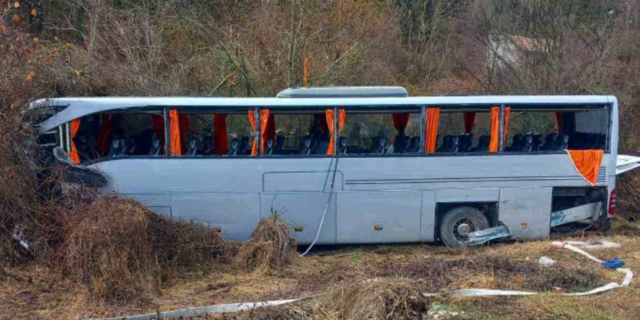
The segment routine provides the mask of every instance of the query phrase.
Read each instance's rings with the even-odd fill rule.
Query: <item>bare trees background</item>
[[[639,147],[637,119],[640,97],[640,2],[629,0],[391,0],[142,0],[0,0],[3,4],[0,10],[0,84],[0,111],[9,120],[29,99],[60,95],[190,95],[271,96],[288,86],[301,86],[303,60],[308,59],[311,85],[402,85],[415,95],[466,94],[614,94],[622,101],[621,151],[632,152]]]

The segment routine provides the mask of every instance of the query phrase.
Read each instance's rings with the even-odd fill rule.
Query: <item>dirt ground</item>
[[[86,287],[38,265],[14,267],[0,265],[0,319],[80,319],[92,317],[114,317],[216,304],[320,296],[303,302],[246,313],[208,316],[212,319],[234,319],[259,318],[264,319],[345,318],[349,310],[328,309],[327,303],[350,303],[344,293],[358,286],[379,283],[391,284],[402,283],[423,292],[440,292],[454,289],[477,288],[538,291],[546,294],[528,297],[470,298],[438,297],[425,300],[421,297],[414,297],[418,306],[412,305],[412,312],[424,312],[435,307],[458,311],[457,319],[640,319],[640,280],[634,279],[630,287],[589,297],[562,297],[556,293],[586,291],[610,282],[621,282],[623,274],[603,267],[578,254],[565,249],[554,249],[548,239],[542,241],[499,243],[477,248],[456,250],[430,244],[333,247],[320,248],[282,271],[247,273],[227,265],[204,265],[195,273],[186,275],[166,288],[155,298],[136,305],[106,305],[89,300]],[[606,237],[594,235],[561,239],[583,241],[591,239],[604,239],[623,244],[621,249],[591,250],[592,254],[604,261],[618,256],[637,274],[640,270],[640,230],[635,226],[618,225],[614,234]],[[542,268],[537,262],[542,255],[558,261],[556,265]],[[325,310],[339,310],[331,315]]]

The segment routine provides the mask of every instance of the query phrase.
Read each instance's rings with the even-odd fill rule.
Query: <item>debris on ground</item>
[[[545,256],[541,256],[543,257],[540,257],[539,262],[538,260],[539,265],[544,266],[551,266],[557,263],[556,262],[556,261]]]
[[[464,316],[465,312],[461,311],[456,308],[446,305],[439,304],[434,302],[428,312],[427,311],[426,319],[431,320],[442,320],[457,319],[461,316]]]

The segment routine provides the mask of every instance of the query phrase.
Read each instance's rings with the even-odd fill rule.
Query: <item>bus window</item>
[[[421,118],[419,110],[412,111],[408,112],[403,110],[396,113],[384,113],[360,112],[347,110],[345,124],[339,140],[339,148],[345,148],[341,152],[348,155],[369,154],[391,154],[398,155],[419,153],[422,149],[420,142]]]
[[[558,130],[556,112],[550,111],[523,111],[515,110],[510,113],[510,117],[506,143],[505,148],[505,152],[524,152],[547,151],[556,151],[566,149],[568,141],[566,136],[564,136]]]
[[[488,152],[492,125],[491,120],[490,113],[484,110],[476,112],[444,112],[440,114],[440,118],[438,130],[438,145],[435,153],[455,153],[478,152]]]
[[[297,155],[326,154],[326,151],[329,139],[329,135],[325,117],[323,113],[307,114],[288,114],[274,114],[274,119],[276,131],[276,138],[266,141],[265,150],[264,154],[268,156],[287,155],[293,156]]]
[[[252,129],[249,121],[247,112],[240,113],[228,114],[226,118],[226,122],[228,150],[227,154],[230,156],[251,155],[252,144],[256,134]]]
[[[607,142],[607,138],[609,130],[609,110],[605,109],[593,109],[589,110],[581,111],[570,113],[563,113],[562,120],[564,121],[563,126],[563,130],[565,135],[569,136],[569,149],[576,150],[601,149],[605,151],[608,147]]]
[[[211,157],[222,156],[247,156],[251,155],[255,133],[249,120],[248,110],[230,112],[226,111],[217,112],[213,111],[183,113],[189,116],[189,125],[186,133],[186,140],[182,155]]]
[[[85,116],[79,119],[80,124],[79,128],[73,137],[68,133],[69,144],[65,144],[68,152],[75,146],[81,163],[107,157],[139,155],[163,155],[162,151],[153,152],[154,140],[159,140],[161,147],[164,136],[157,137],[156,132],[164,132],[164,124],[162,116],[149,113],[104,113]],[[160,122],[154,121],[154,117],[160,117]]]

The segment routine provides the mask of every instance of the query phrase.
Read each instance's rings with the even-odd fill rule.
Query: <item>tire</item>
[[[464,206],[466,207],[458,207],[450,209],[444,216],[439,228],[440,238],[444,245],[455,248],[467,245],[466,242],[465,236],[459,235],[456,230],[460,224],[465,223],[470,227],[470,232],[478,231],[489,228],[489,222],[486,216],[476,208]]]

